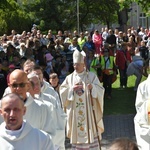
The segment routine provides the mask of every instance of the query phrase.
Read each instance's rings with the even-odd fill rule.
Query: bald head
[[[10,75],[9,82],[10,80],[9,85],[10,88],[12,93],[16,93],[21,96],[25,101],[26,97],[26,92],[28,91],[29,87],[29,82],[27,76],[27,74],[21,70],[17,69],[13,71]]]
[[[15,70],[11,73],[9,78],[10,80],[10,81],[15,78],[18,79],[22,78],[24,80],[28,80],[27,75],[24,71],[17,69]]]

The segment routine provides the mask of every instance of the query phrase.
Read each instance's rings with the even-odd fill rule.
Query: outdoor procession
[[[150,150],[150,143],[149,139],[150,133],[150,75],[150,19],[149,15],[150,1],[141,2],[140,0],[131,1],[118,0],[113,2],[110,0],[101,2],[92,0],[86,2],[82,0],[58,1],[48,1],[40,0],[24,1],[2,0],[0,8],[1,15],[0,18],[0,150]]]

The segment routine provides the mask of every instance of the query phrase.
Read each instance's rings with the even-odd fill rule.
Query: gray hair
[[[28,79],[32,79],[33,77],[37,77],[39,79],[38,75],[32,72],[30,72],[27,76]]]

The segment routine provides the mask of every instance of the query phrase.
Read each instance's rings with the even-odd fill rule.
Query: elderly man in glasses
[[[54,144],[55,142],[55,147],[59,147],[59,149],[64,150],[65,150],[65,129],[66,119],[66,115],[63,110],[63,109],[59,107],[59,105],[56,100],[57,99],[49,94],[50,95],[48,95],[42,92],[41,89],[40,81],[38,75],[37,76],[34,72],[30,72],[32,73],[29,73],[27,77],[28,77],[29,81],[31,84],[30,88],[29,89],[29,93],[32,94],[30,95],[36,99],[36,100],[41,101],[47,105],[51,111],[52,115],[56,121],[57,122],[56,127],[56,134],[54,138],[53,137]]]
[[[52,139],[55,136],[56,132],[56,124],[55,120],[54,120],[50,110],[48,106],[41,102],[36,100],[28,93],[27,92],[29,88],[29,82],[26,73],[21,70],[17,69],[11,73],[10,78],[9,86],[11,91],[11,93],[15,93],[22,97],[22,98],[27,109],[25,116],[24,114],[24,119],[25,119],[34,127],[42,130],[48,133],[52,136]]]

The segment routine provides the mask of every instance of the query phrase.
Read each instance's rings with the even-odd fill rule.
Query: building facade
[[[142,10],[140,6],[133,2],[131,5],[131,11],[128,13],[129,15],[128,25],[133,26],[134,26],[135,29],[139,27],[140,26],[144,28],[148,28],[149,30],[150,24],[150,17],[146,17],[146,14],[142,12]]]

